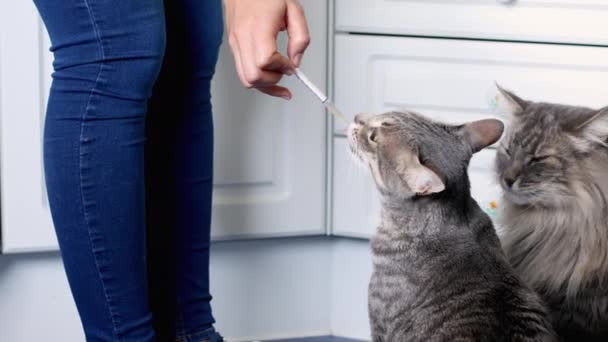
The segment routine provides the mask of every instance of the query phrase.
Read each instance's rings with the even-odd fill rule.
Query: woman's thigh
[[[147,102],[160,69],[165,46],[164,13],[162,0],[34,0],[50,35],[54,57],[54,71],[46,117],[44,137],[44,163],[50,206],[69,282],[88,341],[152,341],[154,336],[147,296],[145,233],[145,199],[144,172],[145,118]]]

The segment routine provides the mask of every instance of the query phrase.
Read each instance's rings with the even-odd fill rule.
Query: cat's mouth
[[[349,145],[349,149],[351,156],[355,159],[357,164],[365,169],[370,173],[378,188],[382,189],[385,187],[382,179],[379,175],[379,171],[373,157],[364,152],[361,147],[360,136],[362,125],[357,123],[351,123],[347,130],[347,137]]]
[[[544,207],[549,205],[555,205],[557,202],[556,198],[543,192],[542,190],[534,190],[527,187],[509,187],[504,184],[500,184],[503,191],[504,199],[510,202],[515,205],[519,206],[528,207]]]
[[[526,195],[518,192],[514,190],[503,186],[502,189],[503,189],[503,193],[506,199],[516,205],[522,206],[529,205],[531,204],[529,200]]]
[[[365,159],[361,150],[360,145],[358,138],[360,127],[360,125],[356,123],[351,123],[347,130],[347,137],[349,144],[349,150],[352,156],[356,158],[359,162],[366,163]]]

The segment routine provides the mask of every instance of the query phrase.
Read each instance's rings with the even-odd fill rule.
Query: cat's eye
[[[507,156],[511,156],[511,152],[507,147],[503,147],[503,151]]]
[[[382,127],[391,127],[395,125],[391,122],[385,121],[384,120],[381,124]]]

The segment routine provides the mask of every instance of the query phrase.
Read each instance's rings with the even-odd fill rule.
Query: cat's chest
[[[403,259],[392,259],[384,256],[374,255],[374,265],[369,287],[370,304],[382,307],[385,312],[396,311],[401,311],[405,308],[413,308],[415,299],[427,285],[428,279],[426,275],[414,273],[408,268],[407,261]]]
[[[379,298],[388,298],[391,296],[398,295],[401,297],[413,296],[418,291],[416,283],[400,273],[394,272],[387,272],[375,269],[372,273],[370,281],[370,293],[375,293],[379,295]]]
[[[391,274],[383,272],[374,271],[370,280],[369,287],[369,309],[380,319],[384,316],[388,315],[388,317],[394,316],[394,313],[401,312],[402,315],[408,315],[413,307],[412,301],[416,296],[417,291],[416,286],[405,277],[395,274]]]
[[[396,274],[400,274],[406,276],[413,272],[425,270],[429,264],[434,262],[434,258],[442,256],[434,252],[436,248],[435,244],[426,242],[423,238],[412,236],[377,234],[371,240],[372,261],[375,271],[381,274],[388,276]]]
[[[383,241],[378,239],[372,243],[372,253],[373,271],[370,283],[370,300],[376,300],[379,305],[390,306],[397,306],[401,311],[406,308],[413,310],[426,304],[420,299],[431,300],[436,296],[441,296],[441,293],[461,285],[446,280],[464,277],[470,279],[475,278],[477,272],[481,271],[482,267],[477,267],[479,260],[475,258],[468,258],[464,253],[447,253],[445,248],[438,248],[437,245],[412,241],[407,241],[397,244],[393,241]],[[480,250],[475,250],[475,254],[481,254]]]

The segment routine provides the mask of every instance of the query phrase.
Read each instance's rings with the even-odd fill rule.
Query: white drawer
[[[379,221],[380,206],[375,186],[367,170],[360,166],[356,161],[352,159],[347,148],[348,144],[346,138],[336,137],[334,141],[334,175],[333,188],[334,192],[333,205],[333,233],[337,235],[367,238],[373,234]],[[472,194],[479,204],[491,217],[495,216],[496,209],[492,205],[499,205],[500,189],[493,174],[494,150],[484,150],[474,155],[469,168],[469,174]]]
[[[335,11],[335,22],[337,31],[414,35],[511,40],[608,45],[608,25],[606,24],[608,15],[608,0],[470,0],[466,1],[440,0],[336,0]]]
[[[489,117],[494,113],[489,105],[489,98],[496,93],[495,81],[528,99],[583,105],[600,108],[608,104],[608,47],[566,46],[543,44],[453,40],[445,39],[370,36],[338,34],[335,41],[334,93],[336,105],[352,118],[356,113],[363,112],[377,113],[394,109],[407,108],[444,121],[456,123]],[[344,128],[339,122],[336,126],[336,133],[342,132]]]

